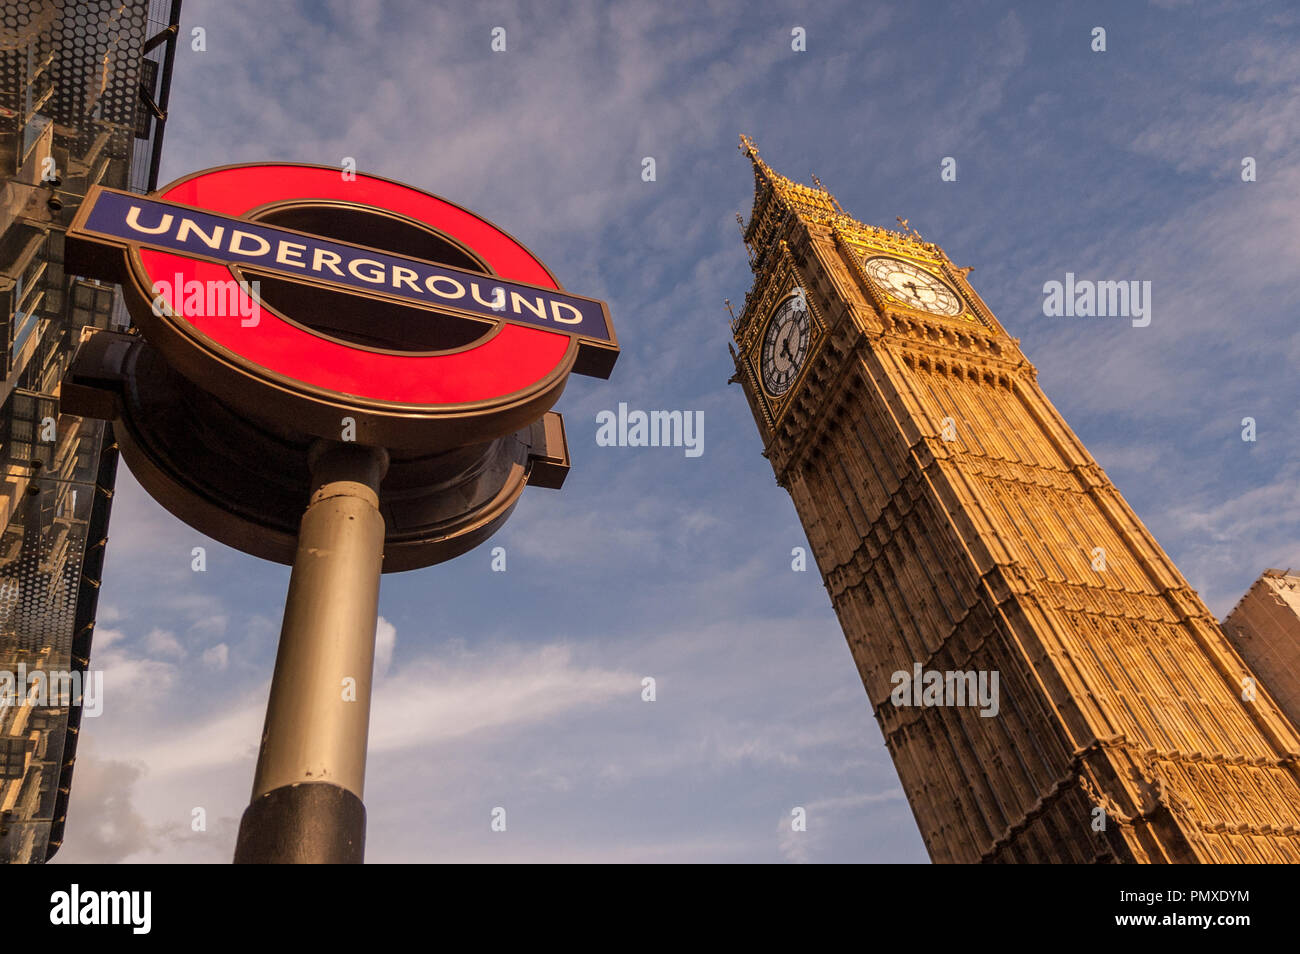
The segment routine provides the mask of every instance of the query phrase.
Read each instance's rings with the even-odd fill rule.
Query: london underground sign
[[[361,861],[366,814],[362,800],[380,574],[434,565],[475,547],[503,525],[527,484],[558,489],[570,465],[562,418],[550,410],[572,372],[608,378],[619,351],[605,303],[565,291],[541,262],[502,230],[443,198],[378,177],[302,164],[254,164],[205,170],[144,196],[92,187],[67,234],[65,265],[68,272],[120,282],[139,333],[86,329],[60,392],[63,412],[111,420],[123,457],[146,490],[189,525],[247,553],[293,565],[250,805],[241,822],[234,860],[246,862]]]
[[[565,292],[538,258],[499,228],[445,199],[379,177],[304,164],[253,164],[208,170],[180,179],[149,197],[93,187],[68,233],[70,256],[79,272],[121,281],[135,322],[170,364],[231,405],[258,414],[286,414],[312,435],[335,439],[342,416],[356,421],[356,441],[383,446],[450,447],[507,433],[539,418],[557,399],[570,372],[608,377],[618,354],[617,342],[605,303]],[[214,309],[202,296],[186,295],[187,287],[211,287],[234,280],[240,301]],[[246,301],[253,287],[267,289],[262,301]],[[370,244],[349,240],[361,234]]]

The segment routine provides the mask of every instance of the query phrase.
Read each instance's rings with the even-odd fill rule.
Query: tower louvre
[[[930,855],[935,862],[1300,862],[1300,733],[1226,639],[1206,607],[1040,389],[1033,366],[942,249],[911,230],[877,228],[853,220],[826,189],[801,185],[775,173],[742,136],[755,176],[754,206],[744,230],[755,281],[732,327],[736,368],[778,483],[790,493]],[[919,667],[923,673],[998,673],[996,715],[970,704],[897,705],[894,690]]]

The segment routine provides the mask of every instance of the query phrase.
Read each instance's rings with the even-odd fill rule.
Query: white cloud
[[[376,680],[382,678],[388,671],[391,664],[396,641],[396,627],[382,616],[378,616],[376,632],[376,644],[374,670],[374,676]]]
[[[481,842],[475,821],[485,804],[508,803],[515,837],[501,843],[513,859],[565,858],[667,860],[761,857],[760,825],[747,830],[746,816],[763,808],[743,806],[715,833],[673,831],[681,820],[754,777],[795,778],[813,790],[859,784],[882,767],[883,745],[873,728],[869,708],[833,624],[817,623],[818,638],[792,641],[789,633],[809,630],[807,621],[771,620],[663,634],[627,635],[601,643],[497,641],[472,648],[452,640],[392,670],[375,691],[366,799],[371,813],[370,860],[492,857],[497,843]],[[224,859],[232,849],[235,823],[246,802],[265,705],[264,682],[202,715],[180,711],[164,723],[146,714],[106,713],[82,759],[92,764],[129,762],[139,770],[132,811],[158,822],[149,839],[139,842],[134,860]],[[214,827],[202,836],[187,829],[193,806],[203,806]],[[634,806],[659,789],[665,791],[663,819]],[[640,677],[653,671],[659,682],[658,702],[642,702]],[[594,798],[602,813],[575,823],[569,816]],[[846,829],[873,812],[864,802],[855,816],[844,806]],[[80,827],[70,831],[68,846],[81,842]],[[411,843],[411,832],[422,832],[423,844]],[[77,848],[65,860],[84,858]]]
[[[137,853],[152,850],[156,836],[133,802],[133,796],[146,771],[138,762],[105,760],[85,762],[79,758],[74,775],[76,799],[70,800],[65,840],[75,846],[70,852],[66,845],[54,856],[57,862],[75,861],[99,864],[120,862]]]
[[[154,628],[142,640],[145,649],[149,652],[164,656],[179,658],[185,656],[185,650],[177,639],[174,634],[160,629]]]
[[[875,793],[822,797],[791,808],[777,825],[779,850],[783,858],[790,862],[807,863],[819,860],[818,856],[836,837],[844,834],[843,827],[856,824],[856,815],[861,809],[884,802],[905,801],[905,794],[900,786]],[[794,807],[804,808],[805,831],[795,830],[793,823],[795,819],[792,813]]]
[[[97,654],[126,638],[126,634],[122,630],[96,625],[93,636],[93,648]]]
[[[555,645],[533,650],[517,646],[500,646],[488,653],[474,653],[455,658],[428,657],[407,666],[387,680],[374,699],[371,751],[384,752],[432,745],[487,729],[509,726],[514,729],[544,721],[579,708],[608,704],[616,695],[639,693],[639,678],[630,673],[621,673],[577,662],[570,646]]]
[[[202,655],[202,662],[209,667],[219,670],[225,670],[229,662],[229,646],[223,642],[207,648]]]

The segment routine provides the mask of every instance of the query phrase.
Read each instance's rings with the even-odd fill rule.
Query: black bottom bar
[[[289,785],[274,789],[252,801],[242,817],[234,858],[235,864],[360,864],[364,861],[365,811],[362,801],[349,790],[329,783],[320,782]]]
[[[263,866],[147,865],[56,864],[37,866],[0,866],[0,886],[7,909],[20,913],[24,940],[51,931],[51,944],[27,945],[34,953],[69,951],[81,940],[69,930],[82,930],[93,948],[114,935],[134,938],[129,912],[148,913],[147,932],[182,952],[193,948],[195,936],[230,942],[229,951],[244,951],[251,935],[304,947],[303,939],[320,936],[375,948],[376,929],[399,921],[422,925],[435,900],[466,924],[483,924],[510,941],[555,920],[555,890],[572,892],[583,901],[570,926],[576,937],[605,936],[629,923],[654,921],[740,951],[775,949],[772,938],[796,937],[798,950],[834,948],[843,927],[820,912],[852,911],[873,943],[865,951],[888,949],[905,954],[933,954],[946,939],[953,950],[1055,951],[1064,945],[1043,943],[1063,936],[1107,954],[1132,949],[1179,952],[1207,949],[1223,954],[1271,952],[1296,920],[1295,866],[890,866],[844,875],[802,866],[646,871],[641,882],[611,875],[606,867],[553,867],[539,874],[521,869],[466,868],[437,883],[434,899],[429,877],[389,874],[366,865],[339,872],[302,870],[287,878]],[[450,841],[455,832],[432,826],[381,848],[384,858],[461,855],[471,862],[503,861],[500,839],[519,838],[514,826],[476,854]],[[548,840],[551,851],[535,855],[567,866],[599,851],[607,863],[623,860],[621,846],[592,837],[590,846],[572,847],[565,819],[557,819],[525,837]],[[766,914],[763,899],[813,891],[817,899],[786,928]],[[139,904],[98,904],[98,927],[83,905],[88,893],[137,891]],[[663,905],[663,893],[684,889],[701,900],[694,906]],[[77,892],[78,927],[56,917]],[[501,917],[502,890],[511,892],[510,918]],[[710,846],[681,852],[709,862]],[[103,925],[106,912],[117,912],[117,927]],[[1207,938],[1207,945],[1188,945],[1193,936]],[[328,790],[323,783],[307,783],[301,787]]]

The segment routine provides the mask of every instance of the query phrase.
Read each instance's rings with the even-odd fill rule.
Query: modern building
[[[1299,862],[1300,847],[1300,734],[1266,690],[1243,694],[1243,680],[1256,678],[1203,603],[1038,386],[1034,367],[943,250],[905,226],[893,231],[857,222],[821,186],[805,187],[775,173],[744,139],[755,177],[753,211],[744,231],[755,280],[733,328],[735,365],[778,482],[791,495],[930,856],[942,862]]]
[[[1269,568],[1254,583],[1223,622],[1222,627],[1235,648],[1294,724],[1300,725],[1300,574]]]
[[[2,375],[0,390],[0,445],[5,473],[0,495],[0,668],[18,690],[0,698],[0,860],[36,863],[50,858],[61,844],[82,710],[72,692],[50,693],[47,685],[79,687],[88,666],[117,456],[111,426],[59,413],[60,382],[84,328],[124,327],[130,322],[113,286],[64,273],[63,236],[88,188],[95,184],[145,191],[155,188],[179,24],[180,0],[6,0],[0,12],[0,300]]]

